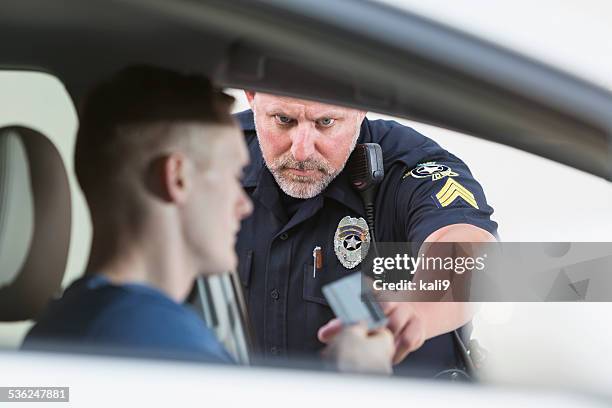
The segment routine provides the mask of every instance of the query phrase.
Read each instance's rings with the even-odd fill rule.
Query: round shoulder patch
[[[431,178],[432,182],[446,177],[451,177],[458,176],[458,173],[452,171],[452,169],[448,166],[443,164],[439,164],[435,162],[427,162],[419,164],[415,168],[405,174],[403,178],[410,176],[416,178]]]

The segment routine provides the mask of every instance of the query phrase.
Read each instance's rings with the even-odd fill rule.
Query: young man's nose
[[[315,133],[306,125],[301,125],[293,129],[291,136],[291,152],[295,161],[305,161],[314,155],[315,151]]]

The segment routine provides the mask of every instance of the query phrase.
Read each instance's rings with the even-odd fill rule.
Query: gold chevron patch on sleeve
[[[445,207],[453,203],[457,198],[461,198],[467,203],[478,210],[479,208],[473,194],[467,189],[453,178],[448,178],[446,182],[440,191],[435,195],[442,207]]]

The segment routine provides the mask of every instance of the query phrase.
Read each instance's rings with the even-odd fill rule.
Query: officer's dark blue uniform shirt
[[[324,285],[350,274],[351,270],[342,266],[334,252],[334,235],[341,219],[346,216],[365,218],[364,206],[359,196],[350,185],[345,171],[341,172],[320,195],[306,200],[288,200],[265,165],[256,134],[251,110],[236,115],[245,135],[252,161],[246,169],[243,185],[255,205],[252,215],[243,221],[237,244],[240,277],[246,293],[249,311],[257,342],[265,356],[287,356],[300,357],[317,355],[324,345],[317,340],[317,330],[335,316],[320,290]],[[465,164],[431,140],[412,129],[391,121],[364,119],[358,143],[377,142],[383,150],[385,176],[376,195],[376,239],[381,242],[411,242],[420,245],[430,234],[444,226],[460,223],[473,224],[496,235],[497,224],[490,219],[493,210],[486,202],[481,186],[476,182]],[[457,366],[458,356],[452,334],[445,334],[429,340],[418,350],[408,356],[401,366],[423,375],[433,374]],[[323,248],[323,270],[313,278],[313,250],[316,245]],[[435,180],[432,173],[440,173],[440,169],[446,174],[453,173]]]

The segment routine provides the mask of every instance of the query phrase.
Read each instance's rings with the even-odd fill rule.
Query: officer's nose
[[[315,151],[315,138],[316,136],[312,130],[305,124],[294,128],[291,137],[292,146],[291,147],[291,152],[295,161],[305,161],[314,155]]]

